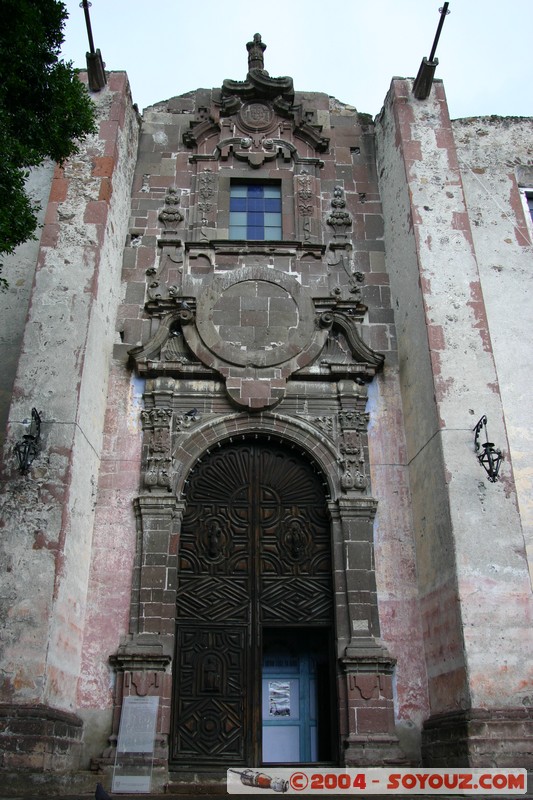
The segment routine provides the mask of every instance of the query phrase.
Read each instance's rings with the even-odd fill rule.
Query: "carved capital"
[[[339,412],[338,416],[340,427],[343,432],[352,431],[366,431],[368,424],[370,415],[366,412],[355,409],[348,411],[344,410]]]
[[[169,428],[172,420],[172,408],[153,408],[151,409],[141,411],[142,428],[145,430],[156,428]]]

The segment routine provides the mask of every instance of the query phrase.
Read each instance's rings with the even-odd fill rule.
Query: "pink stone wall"
[[[500,481],[489,483],[474,453],[472,428],[484,413],[490,421],[491,438],[508,454],[504,409],[497,375],[479,263],[487,255],[476,250],[454,135],[441,82],[436,82],[427,102],[413,99],[410,81],[394,80],[378,125],[378,171],[383,177],[381,184],[392,298],[396,306],[402,392],[416,548],[416,559],[432,714],[469,705],[501,704],[520,705],[529,675],[531,595],[523,551],[511,461],[504,461]],[[487,613],[497,597],[493,613]],[[496,650],[488,643],[498,641]]]
[[[2,479],[2,499],[6,556],[13,566],[7,581],[9,633],[2,645],[3,681],[1,698],[6,702],[39,703],[68,711],[77,709],[76,688],[82,658],[97,476],[99,472],[110,357],[115,336],[114,321],[120,293],[120,270],[138,127],[125,73],[110,74],[107,88],[93,97],[100,122],[98,134],[87,138],[80,151],[55,172],[45,215],[29,311],[13,395]],[[21,423],[34,405],[42,416],[42,449],[27,476],[18,475],[10,448],[25,430]]]

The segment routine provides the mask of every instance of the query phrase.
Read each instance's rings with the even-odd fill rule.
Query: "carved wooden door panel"
[[[321,479],[303,458],[279,446],[244,441],[240,444],[223,447],[205,457],[190,475],[186,499],[187,503],[180,536],[177,603],[177,635],[171,760],[178,766],[257,764],[261,762],[261,632],[263,627],[332,625],[332,591],[329,523]]]

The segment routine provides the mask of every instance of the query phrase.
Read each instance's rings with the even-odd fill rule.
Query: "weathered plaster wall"
[[[466,694],[460,618],[457,614],[457,598],[454,551],[447,534],[450,526],[445,473],[443,468],[436,407],[433,399],[434,385],[417,255],[417,242],[410,194],[406,179],[406,163],[419,156],[419,149],[409,141],[403,147],[401,125],[409,126],[396,117],[394,107],[387,105],[377,122],[378,171],[384,211],[387,267],[391,283],[391,293],[397,328],[399,357],[399,377],[405,426],[406,448],[404,463],[408,466],[416,544],[416,566],[424,628],[424,646],[432,707],[446,708],[448,704],[460,703]],[[440,601],[450,612],[445,620],[440,613]],[[443,664],[442,653],[445,649],[447,658]]]
[[[385,217],[385,236],[393,302],[397,309],[402,395],[406,420],[408,455],[417,547],[417,568],[421,597],[432,714],[469,705],[522,705],[529,679],[531,595],[510,462],[504,463],[500,482],[488,484],[474,454],[472,428],[484,412],[491,421],[491,437],[507,449],[504,419],[474,245],[444,92],[437,81],[427,102],[413,100],[410,81],[394,80],[378,125],[378,165]]]
[[[33,282],[39,249],[39,240],[44,219],[54,171],[54,164],[49,161],[31,171],[26,183],[26,190],[33,201],[40,206],[37,216],[38,226],[35,232],[35,239],[31,239],[18,247],[14,253],[3,257],[3,265],[1,277],[5,279],[9,285],[5,290],[0,290],[0,346],[2,354],[2,368],[0,372],[0,452],[3,448],[13,386],[15,379]]]
[[[110,358],[115,337],[115,314],[121,296],[120,269],[136,148],[137,122],[125,73],[112,73],[107,87],[93,97],[100,118],[99,133],[85,142],[81,152],[55,171],[41,239],[39,256],[10,414],[8,447],[24,433],[19,421],[35,406],[42,415],[43,449],[27,477],[18,474],[8,448],[5,459],[2,492],[4,563],[6,567],[3,613],[8,633],[2,644],[2,702],[40,703],[67,710],[75,710],[77,680],[80,672],[97,478],[99,470]]]
[[[512,463],[522,526],[530,569],[533,574],[533,432],[531,424],[531,387],[533,380],[533,305],[531,295],[531,268],[533,256],[532,222],[527,220],[519,189],[533,185],[533,119],[490,117],[458,120],[452,123],[467,206],[472,225],[472,231],[497,374],[504,411],[509,450],[506,456]],[[492,438],[492,421],[489,417],[489,430]]]
[[[391,352],[382,373],[376,377],[369,388],[369,400],[367,409],[370,414],[369,435],[369,451],[373,492],[378,504],[374,528],[374,540],[378,604],[382,637],[392,655],[397,659],[395,689],[397,704],[397,731],[406,753],[415,758],[422,724],[429,714],[428,679],[424,653],[424,637],[417,580],[408,464],[397,365]]]
[[[85,721],[82,763],[86,766],[92,757],[100,756],[107,746],[112,723],[115,682],[115,674],[108,659],[117,649],[129,630],[132,578],[137,542],[134,508],[133,502],[138,493],[141,464],[142,433],[140,419],[144,381],[133,378],[125,366],[123,357],[113,361],[109,381],[108,401],[98,482],[88,590],[87,608],[83,638],[83,652],[77,694],[77,713]]]

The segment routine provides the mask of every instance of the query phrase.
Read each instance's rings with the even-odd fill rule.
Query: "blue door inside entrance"
[[[270,654],[264,658],[262,680],[262,750],[264,763],[301,763],[317,761],[317,695],[316,665],[314,658],[308,654],[300,654],[295,656]]]
[[[262,764],[331,763],[335,750],[332,709],[333,703],[330,655],[332,650],[331,630],[324,626],[295,627],[289,628],[264,627],[262,631],[261,712]]]

